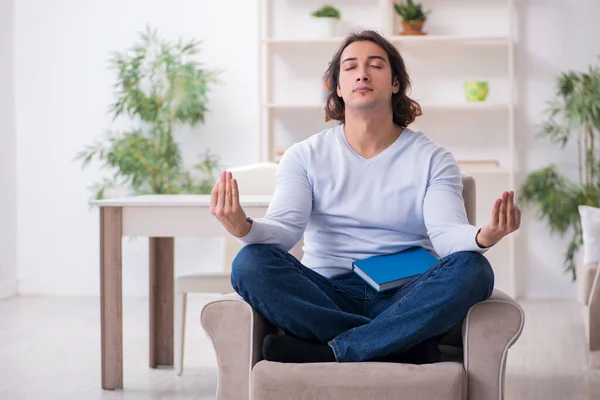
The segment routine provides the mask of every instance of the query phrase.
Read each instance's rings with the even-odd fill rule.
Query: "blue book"
[[[372,287],[379,292],[396,288],[413,278],[425,272],[439,260],[423,247],[412,247],[397,253],[377,256],[359,260],[354,262],[352,268],[354,272]]]

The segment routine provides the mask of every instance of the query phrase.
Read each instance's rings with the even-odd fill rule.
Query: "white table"
[[[229,234],[209,211],[210,195],[146,195],[130,197],[92,201],[91,204],[100,208],[100,265],[101,329],[102,389],[115,389],[123,387],[122,278],[122,236],[149,236],[150,261],[149,320],[150,341],[149,346],[149,364],[152,369],[158,366],[172,366],[174,355],[173,333],[174,327],[174,238],[184,236],[191,237],[223,236]],[[256,218],[264,216],[270,200],[270,196],[258,195],[241,195],[239,200],[247,215]]]

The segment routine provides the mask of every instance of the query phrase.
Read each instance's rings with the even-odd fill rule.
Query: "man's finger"
[[[234,207],[235,208],[239,208],[240,205],[239,200],[239,193],[237,181],[236,179],[232,179],[232,204]]]
[[[507,198],[506,194],[503,194],[501,203],[500,204],[499,215],[498,224],[498,228],[502,231],[506,229],[506,208]]]
[[[501,201],[501,199],[497,199],[495,203],[494,204],[492,212],[492,217],[491,221],[492,227],[497,227],[499,222],[499,212]]]
[[[514,229],[514,209],[513,194],[514,193],[510,192],[507,199],[506,212],[506,227],[510,230]]]
[[[226,181],[225,183],[226,174],[224,170],[221,174],[219,187],[218,194],[218,200],[217,204],[219,208],[223,208],[225,203],[225,199]]]
[[[229,172],[228,171],[226,180],[225,199],[225,205],[230,208],[232,204],[232,198],[231,200],[232,195],[231,180],[231,173]]]
[[[211,203],[210,208],[211,206],[211,211],[212,213],[215,209],[217,205],[218,197],[218,193],[219,189],[220,181],[217,181],[211,192]]]
[[[521,212],[517,205],[516,207],[515,205],[515,211],[514,209],[515,215],[516,228],[518,228],[520,226],[521,218]]]

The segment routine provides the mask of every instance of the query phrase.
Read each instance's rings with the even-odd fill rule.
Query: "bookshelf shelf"
[[[441,44],[445,45],[452,44],[482,46],[491,45],[495,46],[500,45],[508,45],[510,37],[502,35],[434,35],[412,36],[393,35],[385,37],[393,43],[398,44]],[[318,45],[325,45],[338,44],[342,42],[343,37],[330,37],[328,38],[268,38],[263,40],[264,44],[276,46],[295,46]]]

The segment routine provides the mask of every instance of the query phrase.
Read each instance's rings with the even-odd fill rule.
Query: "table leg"
[[[150,325],[149,364],[152,369],[158,366],[174,366],[174,243],[174,238],[163,238],[151,237],[150,242],[150,269],[149,273],[150,279],[150,296],[149,319]]]
[[[122,300],[122,209],[118,207],[100,207],[100,282],[101,334],[101,365],[102,389],[117,389],[123,387],[123,369]]]

